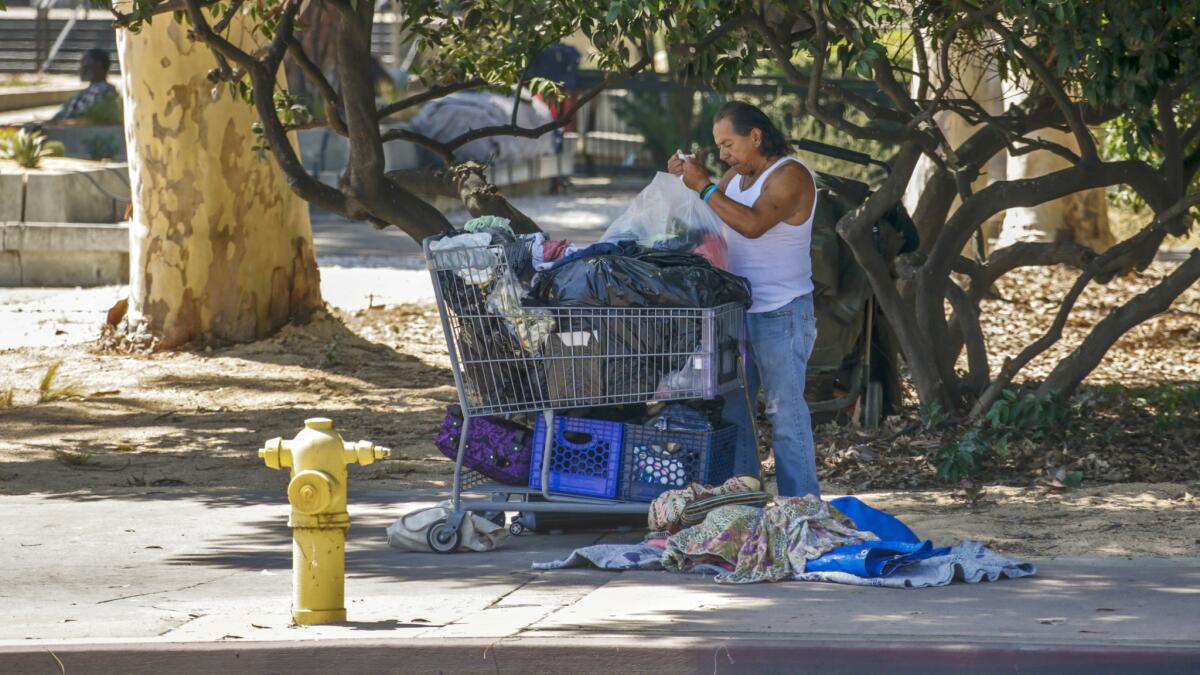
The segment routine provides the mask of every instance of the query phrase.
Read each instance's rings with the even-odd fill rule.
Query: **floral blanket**
[[[783,580],[804,572],[806,563],[837,547],[877,540],[875,535],[857,530],[846,524],[825,502],[813,497],[790,497],[778,499],[763,508],[741,505],[726,506],[711,511],[703,523],[679,532],[668,538],[661,562],[666,570],[682,572],[697,564],[728,563],[734,570],[716,575],[716,582],[733,584]]]

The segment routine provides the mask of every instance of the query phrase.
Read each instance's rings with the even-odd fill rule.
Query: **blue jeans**
[[[777,484],[780,496],[820,496],[820,489],[816,473],[815,454],[810,413],[804,394],[807,362],[812,352],[816,336],[816,323],[812,295],[807,294],[774,311],[747,314],[747,387],[750,401],[756,401],[760,384],[766,392],[766,413],[772,425]],[[735,458],[735,472],[759,475],[760,468],[744,392],[736,390],[727,394],[723,412],[725,420],[739,426]]]

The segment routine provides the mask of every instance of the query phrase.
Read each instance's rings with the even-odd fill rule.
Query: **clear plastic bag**
[[[631,240],[647,247],[701,255],[721,269],[728,269],[723,223],[710,206],[700,199],[699,194],[685,186],[680,178],[668,173],[659,172],[648,186],[634,198],[627,210],[613,221],[601,239],[604,243]]]

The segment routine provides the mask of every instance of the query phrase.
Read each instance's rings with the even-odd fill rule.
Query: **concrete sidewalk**
[[[673,670],[738,671],[797,661],[836,672],[880,665],[929,671],[934,666],[1020,666],[1175,672],[1200,665],[1200,559],[1137,559],[1115,558],[1038,560],[1039,575],[1027,579],[906,591],[791,582],[736,587],[717,585],[710,578],[661,572],[530,571],[530,562],[557,559],[582,544],[637,541],[639,533],[525,534],[493,553],[444,555],[402,552],[386,547],[384,528],[401,513],[438,500],[434,493],[353,492],[347,564],[347,624],[311,627],[290,626],[290,536],[284,494],[150,490],[94,494],[0,496],[7,524],[0,537],[0,672],[60,672],[51,652],[71,672],[209,672],[236,663],[239,672],[318,671],[334,663],[337,671],[668,672]]]

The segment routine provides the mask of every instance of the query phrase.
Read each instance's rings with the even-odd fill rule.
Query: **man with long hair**
[[[811,418],[804,394],[807,364],[816,338],[810,246],[817,195],[814,173],[800,161],[788,155],[788,144],[780,129],[759,109],[745,102],[730,101],[714,115],[713,136],[722,161],[730,167],[716,185],[695,158],[676,153],[668,163],[668,170],[697,192],[726,225],[730,271],[751,281],[752,303],[747,315],[749,361],[747,371],[749,399],[756,402],[760,384],[766,395],[766,413],[772,424],[777,483],[780,496],[819,496]],[[735,472],[759,474],[756,445],[744,396],[736,393],[727,397],[725,418],[739,425]]]

